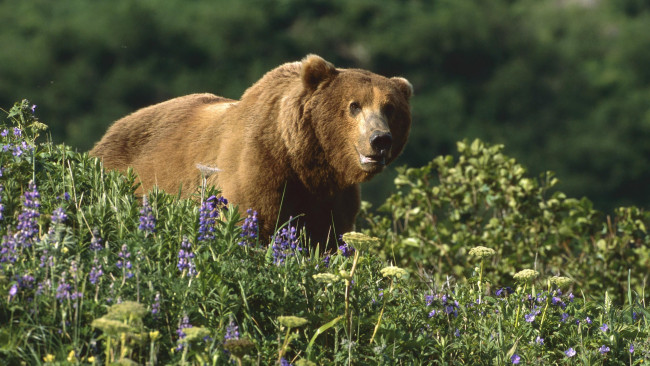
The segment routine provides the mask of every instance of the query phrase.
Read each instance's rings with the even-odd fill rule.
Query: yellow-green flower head
[[[528,282],[538,277],[539,273],[538,271],[530,269],[525,269],[521,271],[520,271],[514,275],[514,279],[518,281],[527,282]]]
[[[295,328],[300,327],[308,323],[308,320],[304,318],[293,316],[279,316],[278,319],[279,323],[289,328]]]
[[[47,354],[47,355],[43,357],[43,361],[47,363],[52,362],[55,360],[55,355],[51,354]]]
[[[359,251],[364,251],[368,249],[372,246],[375,246],[379,244],[379,238],[371,237],[361,233],[355,232],[349,232],[344,234],[343,234],[342,238],[347,244],[351,246],[355,249]]]
[[[126,333],[135,331],[135,329],[121,321],[105,318],[107,317],[102,317],[94,320],[92,323],[92,327],[100,329],[104,332],[112,335],[116,335],[120,333]]]
[[[301,359],[296,362],[295,363],[296,366],[317,366],[317,364],[311,361],[305,359]]]
[[[340,277],[345,280],[349,280],[353,277],[351,277],[349,272],[343,269],[342,269],[338,272],[340,273]]]
[[[75,353],[75,351],[73,350],[71,350],[68,355],[67,360],[68,362],[72,362],[76,360]]]
[[[318,273],[320,274],[313,275],[314,280],[320,283],[328,284],[333,283],[335,283],[339,281],[340,277],[330,273]]]
[[[149,332],[149,336],[150,340],[154,341],[160,338],[160,333],[157,329],[156,331],[153,331]]]
[[[394,277],[399,279],[402,278],[408,278],[409,275],[407,271],[403,269],[396,266],[390,266],[382,269],[381,272],[384,277]]]
[[[551,283],[552,283],[561,288],[565,287],[569,285],[573,282],[573,280],[567,277],[557,276],[555,276],[550,278]]]
[[[224,349],[230,352],[231,354],[240,359],[251,352],[255,346],[253,342],[249,339],[244,338],[240,339],[227,339],[224,345]],[[189,327],[185,329],[190,329]]]
[[[117,304],[111,306],[106,316],[108,319],[121,320],[127,320],[135,318],[142,319],[147,313],[146,308],[141,304],[137,302],[131,301],[124,301],[124,302]]]
[[[185,342],[199,341],[210,335],[210,334],[209,330],[203,327],[192,327],[190,328],[184,328],[183,331],[186,335],[182,340]]]
[[[469,255],[471,255],[477,257],[481,259],[490,257],[495,255],[497,253],[493,249],[482,246],[478,246],[471,249],[470,248]]]

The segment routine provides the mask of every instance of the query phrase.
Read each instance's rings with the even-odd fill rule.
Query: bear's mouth
[[[359,160],[361,165],[364,170],[375,170],[378,168],[383,168],[386,164],[386,156],[381,154],[373,155],[365,155],[359,152]]]

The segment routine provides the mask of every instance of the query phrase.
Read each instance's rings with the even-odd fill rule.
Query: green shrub
[[[650,221],[650,214],[634,207],[616,209],[614,217],[605,217],[593,209],[589,199],[573,199],[553,189],[558,181],[550,171],[538,178],[526,176],[526,169],[503,153],[503,145],[488,146],[478,140],[458,143],[458,158],[456,162],[452,156],[438,157],[422,168],[399,168],[395,182],[397,189],[378,210],[379,214],[362,215],[369,227],[367,233],[381,238],[385,246],[376,253],[401,265],[414,269],[421,267],[433,273],[436,280],[443,281],[447,275],[462,276],[468,274],[468,250],[479,245],[496,250],[496,255],[490,259],[496,271],[490,278],[495,283],[507,283],[514,273],[523,268],[535,268],[545,274],[567,276],[588,293],[601,294],[606,291],[620,303],[628,293],[628,270],[632,273],[630,286],[640,294],[644,288],[650,266],[650,238],[646,229]]]

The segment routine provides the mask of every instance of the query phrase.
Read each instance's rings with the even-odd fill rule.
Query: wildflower
[[[4,189],[4,188],[1,184],[0,187],[0,221],[4,219],[3,215],[4,207],[4,206],[1,201],[2,201],[2,197],[1,195]],[[0,168],[0,177],[2,177],[2,172],[3,172],[2,168]]]
[[[569,315],[568,313],[562,313],[560,321],[564,323],[568,319]]]
[[[59,280],[58,286],[56,292],[56,298],[60,300],[59,301],[61,304],[64,300],[72,298],[71,297],[71,295],[70,291],[72,287],[70,284],[66,283],[66,272],[63,272],[61,277]]]
[[[368,236],[364,234],[356,232],[349,232],[342,235],[342,240],[356,250],[363,251],[368,250],[372,246],[376,245],[380,242],[378,238]]]
[[[279,317],[278,318],[278,322],[283,325],[289,328],[295,328],[300,327],[310,322],[306,319],[300,317],[292,316],[281,316]]]
[[[433,294],[429,294],[431,295],[426,295],[425,297],[425,301],[427,306],[431,306],[431,305],[433,302],[434,297]]]
[[[18,218],[17,230],[20,240],[25,247],[30,247],[34,237],[39,233],[38,221],[40,214],[37,209],[40,208],[40,195],[33,181],[31,181],[28,186],[28,190],[24,192],[23,203],[23,208]]]
[[[339,238],[339,239],[342,243],[338,248],[341,253],[342,256],[347,257],[345,258],[352,256],[355,252],[355,248],[350,245],[344,241],[343,242],[342,234]]]
[[[278,265],[284,263],[285,258],[289,255],[293,255],[295,251],[301,251],[302,249],[299,245],[299,243],[296,229],[294,226],[285,227],[278,233],[276,233],[273,245],[272,246],[274,263]]]
[[[240,235],[242,239],[238,244],[242,246],[247,245],[253,245],[258,235],[258,224],[257,211],[253,211],[252,209],[247,209],[247,217],[242,225],[242,231]]]
[[[325,268],[329,268],[330,260],[330,255],[326,255],[323,259],[323,261]]]
[[[53,224],[59,224],[64,222],[67,218],[67,216],[64,211],[62,207],[58,207],[58,208],[54,210],[51,216],[52,225]]]
[[[550,282],[561,288],[565,287],[569,285],[573,282],[573,280],[567,277],[557,276],[555,276],[550,278]]]
[[[91,356],[86,359],[88,363],[93,364],[95,363],[95,357],[93,356]]]
[[[74,362],[76,359],[75,355],[75,351],[73,350],[71,350],[68,355],[67,360],[69,362]]]
[[[243,338],[245,339],[230,339],[226,341],[224,345],[224,349],[231,353],[234,356],[240,359],[249,353],[254,348],[254,344],[251,340]]]
[[[587,316],[585,319],[585,321],[587,324],[591,324],[592,323],[592,319],[591,321],[590,317]]]
[[[512,365],[513,364],[519,364],[521,359],[521,357],[519,355],[515,354],[513,354],[511,358]]]
[[[292,366],[290,362],[283,357],[282,357],[280,361],[280,365],[283,366]]]
[[[156,219],[153,214],[153,211],[148,201],[147,196],[143,196],[143,206],[140,212],[140,216],[139,221],[140,223],[138,228],[143,231],[147,234],[150,233],[154,233],[155,229]]]
[[[329,284],[339,282],[337,281],[341,278],[340,277],[330,273],[318,273],[320,274],[313,275],[312,278],[318,282],[320,283]]]
[[[9,292],[10,297],[12,298],[16,295],[18,291],[18,287],[17,284],[13,284],[10,289]]]
[[[179,338],[178,340],[179,342],[185,338],[187,334],[183,331],[188,328],[192,328],[192,326],[189,321],[189,317],[185,314],[182,319],[179,321],[179,325],[177,330],[176,331],[177,334]],[[180,342],[176,349],[178,351],[183,349],[185,344]]]
[[[511,294],[515,291],[510,287],[502,287],[495,292],[495,295],[500,296],[504,296],[510,294]]]
[[[461,334],[458,328],[457,327],[454,333],[455,338],[456,337],[460,337]]]
[[[575,297],[573,294],[574,293],[569,293],[568,296],[567,296],[570,302],[573,302]]]
[[[13,129],[13,133],[15,137],[20,138],[22,136],[22,132],[18,127],[14,127]]]
[[[93,265],[90,272],[89,273],[89,282],[94,285],[97,284],[97,283],[99,279],[103,274],[102,266],[99,262],[97,258],[94,258]]]
[[[471,255],[477,257],[481,259],[490,257],[495,255],[496,253],[494,249],[489,248],[482,246],[478,246],[471,249],[470,248],[469,255]]]
[[[576,355],[576,351],[572,348],[570,348],[564,352],[566,356],[570,358]]]
[[[129,278],[133,277],[133,273],[129,270],[133,267],[129,259],[131,255],[128,251],[127,244],[122,244],[121,251],[117,253],[119,258],[116,264],[117,268],[122,269],[124,277]]]
[[[220,213],[220,209],[227,207],[227,200],[222,197],[217,197],[213,195],[206,199],[201,206],[199,216],[199,235],[197,239],[201,241],[214,239],[216,219]]]
[[[610,348],[604,345],[603,345],[599,348],[599,352],[603,355],[609,352],[610,350]]]
[[[43,357],[43,361],[47,363],[50,363],[54,361],[55,359],[55,355],[51,354],[47,354],[47,355]]]
[[[231,318],[229,323],[226,327],[226,333],[224,337],[224,342],[231,339],[235,340],[239,339],[240,335],[239,330],[238,332],[238,327],[232,318]]]
[[[154,341],[160,338],[160,331],[156,330],[157,331],[153,331],[149,332],[149,338],[153,341]]]
[[[399,279],[402,278],[407,278],[409,273],[405,270],[396,266],[389,266],[384,268],[380,271],[384,277],[394,277]]]
[[[605,323],[603,323],[601,327],[599,327],[600,330],[604,332],[607,332],[608,330],[609,329],[607,324]]]
[[[434,316],[439,312],[435,310],[435,309],[431,311],[428,315],[429,319],[430,318]]]
[[[2,241],[0,245],[0,264],[5,263],[13,263],[17,261],[18,257],[18,234],[14,234],[8,231],[7,235],[3,236]]]
[[[634,353],[635,347],[634,349],[634,345],[635,344],[631,343],[629,349],[629,353],[632,353],[630,354]]]
[[[534,321],[537,314],[534,311],[528,314],[524,315],[525,321],[531,323]]]
[[[543,347],[544,343],[544,339],[538,336],[537,336],[535,341],[538,345],[542,345]]]
[[[177,268],[181,271],[183,276],[186,272],[189,277],[195,276],[197,273],[195,266],[193,262],[194,255],[191,250],[191,245],[188,239],[184,236],[181,244],[181,248],[178,254],[179,262],[178,260]]]
[[[103,249],[102,243],[103,241],[101,237],[99,236],[99,232],[97,228],[94,228],[92,232],[92,237],[90,245],[90,249],[94,251],[97,251]]]
[[[160,293],[156,293],[155,297],[154,298],[154,303],[152,304],[152,308],[151,312],[155,319],[157,317],[160,310]]]
[[[514,275],[514,279],[518,281],[527,282],[528,282],[536,278],[539,274],[539,272],[531,269],[525,269],[521,271],[520,271]]]

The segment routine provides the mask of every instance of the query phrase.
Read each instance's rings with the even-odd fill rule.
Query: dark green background
[[[398,164],[420,166],[439,154],[454,153],[456,140],[479,137],[488,142],[506,144],[506,154],[516,157],[535,175],[550,169],[562,180],[559,189],[577,197],[588,196],[600,210],[632,204],[644,207],[650,203],[650,163],[650,6],[646,0],[537,0],[351,1],[263,0],[255,1],[125,0],[95,1],[7,0],[0,2],[0,106],[6,109],[24,97],[38,105],[37,115],[50,126],[54,142],[63,142],[87,151],[114,120],[144,106],[188,93],[210,92],[236,99],[267,71],[287,61],[299,60],[309,53],[317,53],[340,67],[361,67],[387,76],[402,75],[414,84],[412,136]],[[364,198],[380,203],[392,186],[393,171],[364,186]]]

